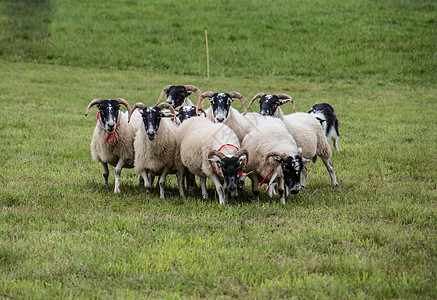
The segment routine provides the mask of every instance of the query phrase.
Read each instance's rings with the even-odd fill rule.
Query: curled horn
[[[282,156],[279,152],[275,151],[271,151],[267,153],[265,157],[265,162],[268,162],[268,160],[271,156],[276,155],[280,157],[282,158],[280,159],[284,159],[283,154]]]
[[[99,104],[104,100],[101,98],[96,98],[92,100],[89,104],[86,110],[85,115],[86,116],[88,115],[90,108],[94,105]]]
[[[214,156],[216,156],[220,158],[221,159],[223,159],[227,157],[225,154],[217,150],[211,150],[208,155],[208,159],[210,159]]]
[[[207,116],[206,111],[204,109],[200,108],[197,110],[199,111],[205,115],[206,118]],[[197,111],[196,113],[199,117],[200,113],[199,115]]]
[[[202,103],[204,98],[208,98],[213,97],[211,96],[215,93],[212,91],[208,91],[203,93],[199,96],[196,106],[196,114],[198,114],[199,108]]]
[[[169,85],[165,87],[162,91],[159,97],[157,103],[153,106],[156,106],[161,102],[162,98],[164,95],[172,85]]]
[[[247,114],[247,104],[245,99],[243,95],[235,91],[232,91],[228,93],[231,97],[232,98],[238,98],[241,102],[243,106],[244,110],[243,116]]]
[[[290,99],[293,105],[293,109],[296,113],[296,107],[294,99],[289,95],[287,94],[281,93],[274,95],[276,96],[280,99]]]
[[[175,110],[170,104],[166,103],[160,103],[160,104],[156,106],[156,107],[160,109],[165,108],[169,109],[173,115],[174,117],[176,114]]]
[[[250,108],[253,102],[257,99],[262,97],[266,95],[265,93],[257,93],[252,99],[249,104],[248,109]]]
[[[117,98],[113,100],[116,101],[120,104],[121,104],[125,105],[128,111],[129,116],[131,113],[131,109],[130,105],[125,99],[121,98]]]
[[[138,102],[134,104],[131,111],[129,113],[128,118],[128,122],[130,122],[131,115],[132,115],[136,108],[146,109],[145,108],[147,107],[144,103],[140,102]]]
[[[195,93],[199,96],[203,93],[200,90],[200,89],[193,85],[184,85],[184,88],[188,91],[194,92]]]

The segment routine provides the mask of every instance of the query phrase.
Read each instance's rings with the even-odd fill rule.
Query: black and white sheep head
[[[235,156],[227,156],[221,152],[216,150],[211,151],[208,156],[208,160],[214,165],[216,170],[223,176],[226,190],[230,192],[234,196],[238,195],[238,187],[237,182],[239,171],[246,165],[248,158],[248,150],[243,149],[236,152]]]
[[[155,106],[159,104],[165,93],[167,97],[167,98],[165,102],[169,104],[174,108],[181,106],[184,102],[186,98],[190,96],[192,92],[195,92],[199,97],[201,94],[201,92],[196,86],[192,85],[179,85],[181,86],[168,85],[163,89]]]
[[[290,96],[286,94],[278,94],[274,95],[262,93],[257,93],[250,102],[249,104],[249,108],[255,100],[259,98],[260,110],[260,114],[264,116],[273,116],[276,114],[277,110],[280,106],[289,102],[292,102],[294,111],[296,112],[294,99]]]
[[[243,106],[245,115],[247,111],[247,107],[245,99],[243,95],[237,92],[233,91],[226,93],[215,93],[210,91],[204,93],[200,96],[196,107],[199,108],[204,98],[209,98],[211,104],[211,108],[213,116],[215,121],[220,123],[225,122],[228,117],[230,108],[232,103],[235,99],[239,99]]]
[[[144,128],[147,134],[149,140],[154,140],[158,132],[160,125],[162,117],[174,117],[174,110],[171,106],[166,103],[162,103],[157,106],[153,107],[149,107],[142,103],[138,102],[132,107],[132,113],[136,109],[138,109],[142,117]],[[166,108],[170,109],[171,113],[170,114],[162,111],[162,108]]]
[[[94,105],[98,106],[99,112],[98,117],[98,121],[101,127],[105,129],[109,133],[114,132],[117,126],[119,115],[120,108],[120,104],[125,105],[130,113],[130,105],[125,99],[121,98],[117,98],[113,100],[104,100],[101,98],[96,98],[90,102],[88,106],[86,111],[85,116],[87,116],[91,107]]]
[[[175,107],[176,115],[179,119],[181,123],[185,121],[190,118],[199,116],[199,112],[204,114],[206,118],[206,112],[202,109],[198,109],[197,113],[196,110],[196,106],[192,106],[187,105],[183,106],[180,106],[176,108]]]
[[[302,150],[299,146],[297,154],[293,156],[289,156],[275,152],[271,152],[267,154],[265,158],[270,164],[276,168],[280,166],[285,186],[288,188],[289,192],[293,194],[297,194],[301,188],[301,172],[304,167],[304,163],[302,157]]]

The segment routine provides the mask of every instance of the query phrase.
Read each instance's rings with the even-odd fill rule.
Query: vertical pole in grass
[[[205,26],[205,34],[206,50],[206,59],[207,75],[208,80],[209,78],[209,57],[208,40],[207,33],[207,29]]]

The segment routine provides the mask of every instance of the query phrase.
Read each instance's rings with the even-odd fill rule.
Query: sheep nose
[[[148,134],[148,138],[151,140],[153,140],[155,137],[155,133],[146,133]]]
[[[217,117],[217,121],[219,122],[223,122],[224,120],[224,118],[222,117]]]
[[[108,130],[111,131],[115,130],[114,129],[114,125],[112,124],[108,124],[107,127],[108,125]]]

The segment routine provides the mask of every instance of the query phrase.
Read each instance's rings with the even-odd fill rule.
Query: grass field
[[[435,4],[431,2],[360,1],[292,3],[289,8],[281,1],[191,1],[180,4],[175,1],[115,1],[41,1],[4,1],[0,3],[2,36],[0,43],[0,220],[0,298],[123,298],[272,298],[435,299],[437,263],[437,137],[435,69]],[[308,167],[308,183],[304,191],[288,198],[286,205],[280,205],[278,199],[262,194],[259,202],[251,202],[250,183],[240,197],[221,207],[209,182],[211,201],[195,198],[179,199],[174,176],[169,176],[168,198],[164,200],[138,186],[134,170],[123,170],[120,195],[113,195],[114,176],[110,172],[110,186],[104,187],[100,166],[92,161],[89,147],[96,115],[84,116],[86,105],[95,97],[109,98],[122,97],[133,103],[137,101],[153,104],[164,86],[174,83],[194,84],[203,90],[226,91],[237,90],[248,98],[261,91],[290,93],[296,101],[298,111],[308,111],[314,103],[327,102],[334,106],[340,121],[340,153],[333,156],[339,187],[331,188],[328,174],[321,161]],[[369,48],[363,45],[338,56],[339,47],[327,47],[325,55],[309,55],[305,47],[327,43],[330,35],[345,41],[391,41],[392,45],[385,54],[369,55]],[[284,58],[294,55],[281,37],[287,19],[294,25],[287,34],[303,41],[296,57],[301,59],[301,65],[285,64]],[[211,38],[211,78],[205,78],[203,29],[207,25]],[[337,61],[322,70],[315,65],[326,57],[336,57]],[[279,38],[283,53],[269,43]],[[283,8],[284,18],[278,18],[278,8]],[[346,56],[353,62],[344,67]],[[269,19],[276,16],[278,22],[271,24]],[[367,58],[360,63],[352,58]],[[276,71],[266,71],[271,64]],[[174,66],[176,58],[184,59]],[[341,11],[344,21],[336,16]]]

